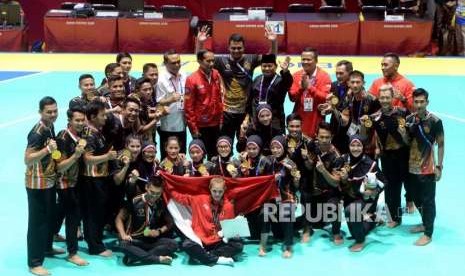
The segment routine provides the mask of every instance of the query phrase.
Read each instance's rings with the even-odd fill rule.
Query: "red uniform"
[[[293,76],[293,83],[289,93],[290,98],[292,102],[295,102],[294,111],[302,117],[302,131],[306,136],[315,137],[318,125],[323,119],[323,118],[317,108],[319,104],[325,103],[326,99],[331,87],[331,80],[329,74],[317,66],[316,71],[310,78],[310,83],[309,88],[305,90],[301,88],[302,75],[305,71],[303,69],[297,72]]]
[[[221,91],[221,78],[217,70],[213,69],[209,80],[207,76],[200,68],[186,79],[186,90],[184,98],[185,117],[191,133],[198,133],[200,128],[218,126],[222,123],[223,115],[223,107]]]
[[[411,110],[413,109],[413,101],[412,94],[415,87],[413,83],[409,80],[400,74],[398,72],[395,77],[391,80],[384,77],[379,78],[374,80],[369,90],[369,92],[377,98],[379,97],[379,89],[382,85],[387,84],[391,84],[395,89],[399,90],[402,95],[406,98],[406,102],[402,102],[398,99],[393,99],[393,106],[405,108]]]
[[[221,241],[221,237],[218,236],[218,231],[220,231],[219,221],[227,219],[233,219],[235,216],[234,206],[229,199],[223,198],[221,205],[213,201],[210,195],[202,195],[192,196],[171,191],[171,196],[178,202],[191,208],[192,216],[192,228],[197,236],[199,237],[204,245],[211,245]],[[214,217],[215,210],[219,212],[217,216],[218,220],[216,223]]]

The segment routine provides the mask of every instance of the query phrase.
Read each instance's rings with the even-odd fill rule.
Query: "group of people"
[[[231,35],[229,41],[229,55],[218,56],[203,47],[209,29],[204,27],[198,32],[196,50],[199,69],[188,76],[181,68],[181,56],[173,49],[163,55],[164,70],[159,74],[157,64],[145,63],[141,78],[131,77],[132,57],[127,53],[119,53],[115,62],[107,65],[101,86],[97,88],[92,75],[84,74],[79,77],[80,96],[71,99],[67,113],[68,126],[56,134],[54,123],[58,116],[57,102],[51,97],[44,97],[39,104],[40,121],[29,131],[25,155],[27,192],[29,211],[27,242],[29,269],[35,275],[48,275],[49,271],[42,266],[45,256],[66,253],[52,247],[54,235],[58,233],[64,220],[69,262],[82,266],[89,263],[77,254],[81,220],[89,254],[111,258],[112,252],[103,242],[104,230],[116,233],[120,241],[118,247],[124,254],[123,264],[130,265],[148,263],[170,264],[177,250],[184,250],[193,262],[209,265],[220,264],[232,265],[243,250],[241,238],[224,239],[220,222],[238,215],[236,200],[228,196],[227,179],[247,179],[262,176],[274,176],[264,183],[277,192],[272,197],[261,197],[257,208],[245,214],[249,223],[252,240],[259,241],[259,256],[266,256],[269,247],[268,238],[270,234],[283,241],[283,258],[292,257],[295,234],[301,229],[301,242],[309,243],[315,229],[331,226],[331,240],[336,246],[344,243],[340,220],[309,220],[305,214],[295,220],[267,221],[265,205],[272,204],[293,211],[298,203],[309,208],[311,215],[322,205],[330,206],[339,213],[345,214],[350,233],[355,242],[349,249],[353,252],[363,251],[365,239],[370,230],[381,224],[376,212],[378,197],[384,191],[388,215],[387,226],[393,229],[402,223],[401,191],[404,184],[408,206],[416,205],[423,221],[410,232],[424,234],[414,243],[421,246],[431,242],[434,228],[435,210],[435,184],[441,177],[444,155],[444,134],[441,120],[427,110],[429,99],[427,91],[414,85],[397,71],[401,62],[396,54],[388,53],[382,59],[381,65],[383,76],[375,80],[369,89],[365,90],[364,73],[354,69],[351,61],[343,60],[336,64],[336,80],[332,82],[329,74],[318,66],[318,50],[306,47],[301,54],[301,69],[292,75],[289,71],[290,58],[277,62],[277,36],[267,29],[264,35],[271,41],[271,54],[245,54],[245,40],[239,33]],[[188,186],[192,178],[209,177],[208,194],[183,194],[165,183],[168,176],[180,176]],[[191,228],[198,241],[180,230],[166,201],[167,196],[189,209],[192,216]],[[292,113],[285,116],[284,103],[287,95],[295,105]],[[360,219],[352,219],[360,209],[369,209]],[[262,73],[253,78],[255,67],[260,67]],[[187,128],[193,139],[187,146]]]

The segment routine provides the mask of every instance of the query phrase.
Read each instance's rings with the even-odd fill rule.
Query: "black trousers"
[[[109,182],[107,177],[90,177],[84,176],[82,184],[83,184],[81,197],[84,232],[84,237],[88,245],[89,254],[96,255],[101,253],[107,249],[103,243],[103,233],[105,222],[105,216],[107,208]]]
[[[237,239],[232,239],[225,243],[222,241],[208,246],[202,247],[200,245],[189,239],[185,239],[182,244],[182,249],[192,258],[198,261],[202,264],[207,265],[213,265],[217,262],[219,257],[233,257],[243,252],[243,244],[241,240]]]
[[[425,228],[424,234],[429,237],[432,237],[434,229],[434,222],[436,215],[435,195],[436,191],[436,183],[434,174],[427,175],[423,175],[409,174],[408,178],[408,182],[412,185],[413,193],[413,200],[421,215],[423,225]]]
[[[236,132],[238,135],[240,131],[240,127],[245,118],[246,114],[244,113],[235,113],[223,112],[223,125],[221,131],[221,135],[225,135],[231,138],[234,144],[234,140],[236,136]]]
[[[336,218],[331,218],[332,230],[332,234],[336,235],[340,234],[341,224],[340,212],[342,211],[340,207],[340,198],[334,194],[329,193],[325,193],[318,195],[312,195],[310,202],[310,213],[312,221],[309,225],[316,228],[323,228],[326,224],[330,222],[325,219],[325,214],[326,210],[325,205],[326,207],[330,206],[338,214]],[[319,220],[316,219],[319,218]]]
[[[275,203],[277,212],[274,217],[279,221],[267,221],[265,220],[263,208],[260,214],[261,224],[261,234],[268,233],[272,230],[274,238],[283,240],[283,245],[284,249],[288,250],[292,249],[294,242],[294,224],[296,220],[295,215],[296,204],[288,202],[283,202],[279,203]]]
[[[198,128],[201,135],[200,139],[204,142],[206,149],[208,157],[208,160],[212,160],[210,159],[217,154],[216,144],[218,139],[220,136],[220,128],[219,126],[216,126],[212,127]]]
[[[56,187],[54,187],[47,189],[32,189],[26,188],[28,201],[28,220],[27,243],[28,265],[31,268],[43,265],[43,263],[46,252],[51,251],[53,242],[53,231],[55,220]]]
[[[374,219],[374,215],[372,221],[367,221],[363,220],[363,217],[361,213],[366,204],[363,200],[356,200],[349,204],[345,208],[345,215],[347,220],[347,224],[350,232],[356,243],[363,243],[367,235],[370,231],[376,227],[376,222]],[[372,202],[372,207],[367,211],[370,212],[376,211],[376,204]]]
[[[142,262],[143,263],[160,263],[160,256],[169,256],[173,255],[176,251],[178,247],[177,243],[174,239],[164,238],[160,238],[152,241],[144,239],[134,239],[131,241],[121,241],[119,246],[121,251],[127,256],[129,257],[132,263]]]
[[[393,221],[401,223],[402,219],[401,197],[402,189],[402,185],[405,181],[408,173],[408,167],[409,151],[407,147],[397,150],[385,151],[381,157],[381,161],[382,169],[383,173],[386,178],[387,182],[385,188],[385,200],[388,207],[390,215]]]
[[[177,136],[180,142],[180,153],[186,153],[186,139],[187,139],[186,135],[186,130],[185,130],[181,132],[174,132],[164,131],[159,128],[158,129],[157,128],[158,132],[160,139],[159,143],[161,160],[162,160],[166,157],[165,146],[167,139],[171,136]]]
[[[115,184],[112,178],[108,178],[108,191],[107,193],[108,201],[106,204],[105,221],[105,225],[109,225],[112,229],[116,229],[115,224],[115,219],[120,209],[124,206],[125,202],[126,190],[124,184],[118,185]]]
[[[78,195],[77,188],[73,187],[74,188],[61,189],[57,189],[58,198],[58,202],[56,215],[57,219],[55,220],[56,224],[54,234],[58,233],[62,224],[64,218],[65,220],[65,226],[66,242],[69,255],[73,255],[77,253],[78,248],[78,244],[77,231],[80,224],[80,215]]]

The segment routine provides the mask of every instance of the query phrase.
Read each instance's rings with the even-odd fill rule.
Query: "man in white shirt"
[[[160,147],[161,159],[165,158],[165,143],[168,137],[173,136],[178,137],[181,143],[181,152],[186,153],[186,122],[184,116],[184,98],[185,90],[186,74],[180,71],[181,65],[180,55],[174,50],[170,50],[164,53],[164,63],[166,70],[161,73],[158,80],[156,92],[156,102],[169,107],[169,114],[161,118],[158,130],[160,138]]]

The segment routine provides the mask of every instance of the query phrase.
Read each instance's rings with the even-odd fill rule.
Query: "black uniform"
[[[129,215],[128,223],[126,226],[126,233],[132,237],[132,241],[120,241],[120,250],[129,258],[129,263],[133,264],[138,262],[149,263],[160,263],[159,256],[172,256],[178,248],[177,242],[173,239],[172,227],[174,222],[160,198],[152,207],[145,201],[144,194],[135,197],[125,208]],[[164,226],[168,227],[168,231],[155,238],[145,236],[143,231],[147,229],[154,230]]]

